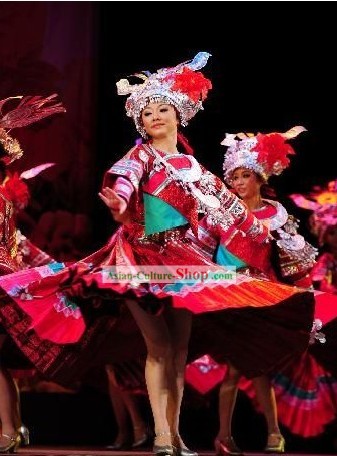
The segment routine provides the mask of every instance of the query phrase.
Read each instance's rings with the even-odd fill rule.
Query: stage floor
[[[27,456],[77,456],[75,455],[82,456],[152,456],[152,452],[148,450],[146,451],[110,451],[96,447],[62,447],[40,446],[31,446],[28,448],[20,448],[18,453]],[[288,456],[308,456],[314,454],[318,456],[323,456],[317,453],[284,453]],[[215,456],[215,453],[211,451],[200,451],[199,456]],[[245,452],[246,455],[253,456],[266,456],[266,453],[249,452]],[[330,455],[324,454],[326,456]]]

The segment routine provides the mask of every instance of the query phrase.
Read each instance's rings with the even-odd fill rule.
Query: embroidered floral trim
[[[22,300],[31,300],[34,298],[33,297],[28,291],[28,285],[24,286],[20,285],[22,286],[14,286],[10,291],[9,289],[8,295],[12,297],[16,297],[21,299]]]
[[[204,355],[193,362],[193,365],[196,366],[199,371],[203,374],[205,374],[213,370],[218,370],[221,366],[216,362],[208,355]]]
[[[73,302],[70,300],[64,295],[60,293],[57,293],[57,296],[58,300],[54,305],[55,310],[59,313],[62,313],[67,317],[73,316],[75,319],[79,319],[81,316],[80,308]]]

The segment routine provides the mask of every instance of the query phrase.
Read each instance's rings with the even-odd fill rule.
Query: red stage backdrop
[[[19,129],[11,133],[20,140],[25,153],[24,157],[14,165],[20,171],[44,162],[56,162],[57,165],[38,177],[40,188],[48,180],[46,187],[49,198],[53,203],[52,209],[62,208],[79,213],[89,213],[97,196],[94,188],[95,153],[97,153],[94,140],[95,130],[95,53],[95,6],[93,2],[2,2],[0,9],[0,98],[16,95],[29,95],[58,93],[67,110],[67,114],[61,114],[20,131]]]

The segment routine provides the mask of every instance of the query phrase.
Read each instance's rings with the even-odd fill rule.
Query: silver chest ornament
[[[199,182],[203,174],[201,167],[195,158],[189,154],[184,156],[190,161],[191,167],[188,169],[176,169],[173,165],[169,163],[150,145],[144,145],[144,147],[155,158],[153,167],[157,171],[164,168],[168,179],[172,180],[181,185],[187,194],[192,194],[196,199],[201,207],[209,211],[220,209],[220,201],[216,196],[203,193],[200,189],[195,186],[194,182]],[[173,157],[171,155],[167,158]]]

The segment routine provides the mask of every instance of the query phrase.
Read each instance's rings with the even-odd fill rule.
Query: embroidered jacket
[[[227,188],[220,179],[201,166],[193,156],[181,154],[166,154],[155,149],[150,144],[143,144],[134,148],[124,157],[112,166],[105,175],[103,186],[111,186],[121,196],[129,201],[129,209],[135,222],[144,224],[145,234],[149,234],[162,231],[186,224],[190,226],[194,234],[197,236],[200,214],[207,214],[209,224],[217,226],[219,230],[227,232],[234,225],[259,243],[264,242],[268,236],[268,229],[252,215],[248,211],[244,204],[231,192]],[[169,214],[164,220],[158,222],[159,214]],[[128,191],[125,180],[132,184],[132,189]]]

